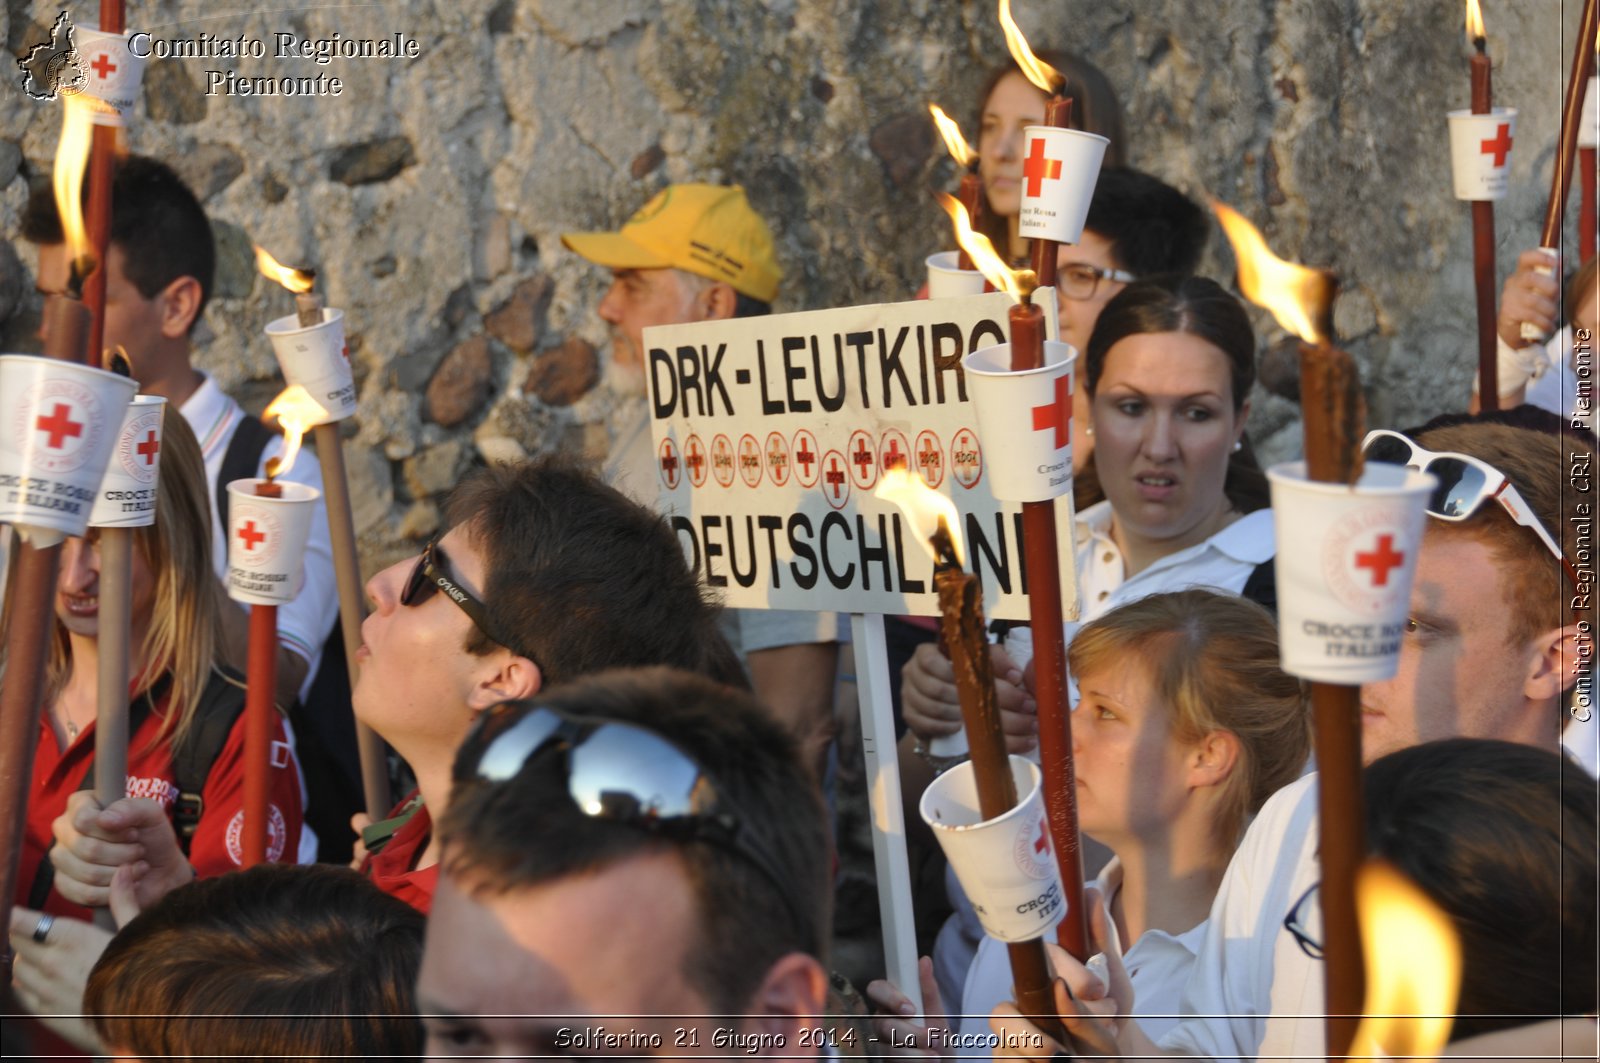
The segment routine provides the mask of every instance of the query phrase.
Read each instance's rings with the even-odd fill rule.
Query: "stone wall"
[[[787,277],[779,310],[898,299],[917,288],[924,255],[951,244],[946,221],[928,197],[955,175],[925,119],[925,102],[942,102],[972,135],[976,88],[1004,51],[991,0],[453,0],[222,17],[200,0],[131,1],[130,24],[166,39],[241,35],[266,41],[266,58],[153,60],[130,147],[171,160],[196,186],[216,222],[221,252],[217,294],[201,327],[199,362],[256,410],[281,386],[261,326],[291,309],[286,294],[252,274],[250,242],[318,270],[329,303],[347,310],[361,411],[346,427],[358,525],[369,572],[434,530],[441,496],[473,462],[561,449],[601,454],[621,398],[606,385],[607,332],[593,314],[608,278],[560,247],[561,231],[616,226],[665,182],[691,179],[742,182],[775,228]],[[1192,193],[1227,199],[1263,227],[1279,254],[1336,270],[1345,281],[1336,324],[1365,371],[1376,424],[1406,424],[1466,400],[1475,351],[1468,209],[1450,196],[1444,111],[1467,103],[1468,76],[1459,0],[1017,0],[1018,18],[1035,43],[1071,47],[1100,63],[1123,94],[1134,162]],[[1565,70],[1581,5],[1572,0],[1487,0],[1498,101],[1520,107],[1511,197],[1499,204],[1500,270],[1539,238]],[[31,249],[13,236],[29,181],[49,172],[59,111],[26,99],[9,78],[0,120],[0,338],[5,350],[27,349],[37,320]],[[400,31],[418,40],[414,60],[276,59],[274,35],[380,37]],[[205,94],[211,69],[246,76],[339,76],[340,97],[270,98]],[[1258,391],[1251,427],[1267,457],[1298,449],[1296,408]],[[44,37],[60,3],[11,0],[0,11],[0,31],[14,55]],[[1232,275],[1231,255],[1217,233],[1205,268],[1219,278]],[[1279,335],[1262,313],[1263,347]],[[77,3],[73,14],[90,22],[95,4]]]

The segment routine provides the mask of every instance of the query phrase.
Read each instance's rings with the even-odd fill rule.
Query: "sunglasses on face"
[[[805,925],[770,853],[721,799],[716,784],[692,757],[663,736],[633,723],[599,718],[577,719],[549,707],[512,702],[495,706],[481,715],[463,745],[454,770],[454,782],[506,783],[537,762],[547,770],[562,772],[573,806],[590,818],[625,824],[679,842],[704,841],[744,859],[770,881],[799,927]]]
[[[1059,293],[1066,298],[1076,300],[1087,300],[1093,298],[1102,279],[1123,283],[1132,283],[1137,279],[1134,275],[1123,270],[1099,268],[1085,263],[1068,263],[1058,268],[1056,284]]]
[[[1386,430],[1373,430],[1363,440],[1363,455],[1369,461],[1403,466],[1432,474],[1439,482],[1426,503],[1427,514],[1437,519],[1458,522],[1468,519],[1488,500],[1493,499],[1519,524],[1530,529],[1561,564],[1575,584],[1579,582],[1576,568],[1567,558],[1556,541],[1509,480],[1492,466],[1478,458],[1455,452],[1434,452],[1422,447],[1402,434]]]
[[[506,641],[496,636],[491,627],[485,605],[462,587],[449,568],[447,560],[435,539],[431,539],[419,556],[399,597],[400,605],[408,607],[421,604],[437,591],[441,592],[461,609],[485,636],[502,645],[509,646]]]

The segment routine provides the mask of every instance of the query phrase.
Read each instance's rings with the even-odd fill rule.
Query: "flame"
[[[936,197],[945,211],[951,217],[959,246],[967,252],[975,266],[996,289],[1005,291],[1020,303],[1028,302],[1037,283],[1032,270],[1011,270],[997,252],[987,236],[974,230],[964,205],[946,193],[938,193]]]
[[[916,538],[937,562],[938,558],[932,543],[932,538],[942,523],[945,527],[958,562],[964,566],[965,559],[959,514],[951,498],[928,487],[918,476],[901,466],[894,466],[882,475],[873,495],[880,500],[898,506],[911,525]]]
[[[64,107],[62,131],[54,163],[53,184],[55,199],[69,251],[69,260],[75,262],[92,254],[87,233],[83,210],[82,189],[92,141],[92,113],[85,96],[76,93],[62,95]]]
[[[1261,234],[1240,214],[1220,201],[1212,200],[1212,206],[1236,254],[1240,288],[1248,300],[1270,311],[1280,325],[1308,342],[1317,343],[1327,341],[1315,321],[1328,279],[1320,271],[1280,259],[1269,250]]]
[[[963,166],[970,166],[977,158],[977,154],[971,148],[963,136],[957,123],[948,117],[942,109],[934,104],[929,104],[929,110],[937,129],[945,144],[950,155]]]
[[[1057,70],[1034,55],[1026,39],[1012,17],[1009,0],[999,0],[998,15],[1012,57],[1030,82],[1047,94],[1057,94],[1065,83],[1065,77]]]
[[[1409,879],[1387,862],[1371,859],[1357,873],[1356,888],[1362,941],[1366,958],[1367,988],[1363,1009],[1365,1015],[1355,1033],[1350,1053],[1352,1057],[1368,1054],[1385,1058],[1436,1058],[1449,1039],[1457,1001],[1462,960],[1459,936],[1449,917]]]
[[[264,418],[276,418],[284,434],[285,444],[282,456],[269,462],[267,467],[268,479],[273,479],[290,471],[300,451],[303,436],[311,427],[327,418],[327,411],[300,385],[291,385],[276,397],[264,411]]]
[[[1478,0],[1466,0],[1466,31],[1469,38],[1474,41],[1486,38],[1485,26],[1480,6]]]
[[[264,276],[292,292],[298,294],[308,292],[312,289],[315,278],[314,273],[283,266],[269,253],[263,248],[254,244],[258,271]]]

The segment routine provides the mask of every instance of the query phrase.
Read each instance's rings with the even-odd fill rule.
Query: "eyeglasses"
[[[400,605],[408,607],[421,604],[436,591],[441,591],[463,611],[483,634],[495,642],[509,647],[509,643],[497,636],[492,629],[484,603],[465,590],[449,569],[447,559],[440,548],[436,539],[430,539],[418,559],[399,597]]]
[[[626,824],[679,842],[708,841],[746,860],[769,880],[799,928],[806,925],[767,847],[728,809],[712,779],[691,756],[663,736],[633,723],[599,718],[579,719],[543,705],[509,702],[492,707],[479,718],[461,748],[453,772],[455,783],[478,781],[497,783],[509,781],[546,753],[560,753],[551,759],[564,774],[567,790],[577,810],[592,818]]]
[[[1550,552],[1563,566],[1575,585],[1580,581],[1575,567],[1517,490],[1503,474],[1481,459],[1455,452],[1434,452],[1422,447],[1404,435],[1389,430],[1373,430],[1363,440],[1363,454],[1370,461],[1404,466],[1434,475],[1439,483],[1425,505],[1430,516],[1447,521],[1460,522],[1471,516],[1490,498],[1496,500],[1517,523],[1532,530]]]
[[[1138,279],[1131,273],[1116,269],[1104,269],[1085,263],[1073,262],[1058,267],[1056,285],[1059,293],[1066,298],[1076,300],[1087,300],[1093,298],[1102,279],[1128,284]]]
[[[1312,900],[1319,892],[1320,882],[1312,884],[1301,896],[1284,919],[1283,925],[1306,955],[1315,960],[1324,960],[1324,946],[1307,931],[1307,919],[1313,907]]]

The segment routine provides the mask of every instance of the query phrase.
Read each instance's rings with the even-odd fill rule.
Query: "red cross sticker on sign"
[[[829,450],[823,458],[823,495],[833,509],[841,509],[848,503],[851,489],[851,479],[847,471],[843,457],[837,451]]]
[[[1053,445],[1058,449],[1066,447],[1070,441],[1070,429],[1072,402],[1070,375],[1064,374],[1055,381],[1053,403],[1032,408],[1033,431],[1054,431]]]
[[[910,448],[901,432],[893,428],[884,432],[879,442],[879,456],[881,469],[886,472],[894,468],[908,469],[910,462]]]
[[[1042,192],[1042,184],[1044,180],[1057,180],[1061,178],[1062,161],[1058,159],[1050,159],[1045,156],[1045,143],[1043,138],[1031,140],[1023,170],[1027,186],[1027,196],[1038,197]]]
[[[782,487],[786,485],[791,475],[791,458],[788,441],[779,433],[773,432],[768,435],[766,442],[765,455],[768,474],[775,486]]]
[[[266,533],[257,529],[254,520],[249,520],[239,528],[237,535],[244,544],[244,549],[248,552],[255,551],[253,550],[267,539]]]
[[[59,450],[64,447],[67,439],[81,437],[84,429],[84,424],[71,419],[71,407],[64,403],[56,402],[50,417],[40,416],[36,418],[36,429],[46,434],[46,446],[50,449]]]
[[[747,486],[754,488],[761,482],[764,464],[764,456],[756,439],[750,434],[741,435],[738,447],[738,466],[740,474]]]
[[[1369,570],[1373,587],[1383,587],[1388,585],[1390,572],[1402,566],[1405,562],[1405,554],[1394,549],[1394,537],[1389,534],[1383,534],[1378,537],[1376,548],[1371,551],[1357,552],[1355,556],[1355,567]]]
[[[969,489],[973,487],[982,479],[982,452],[976,433],[969,429],[962,428],[953,437],[950,462],[953,476],[962,487]]]
[[[876,482],[878,471],[878,463],[875,440],[867,431],[858,430],[850,436],[847,453],[851,467],[850,471],[854,484],[864,490],[870,490]]]
[[[801,429],[794,434],[792,447],[795,476],[800,485],[809,488],[818,485],[821,470],[818,443],[812,432],[806,429]]]
[[[160,450],[160,443],[155,431],[151,430],[147,433],[146,438],[139,443],[135,449],[146,465],[153,465]]]
[[[1480,154],[1494,156],[1493,163],[1494,167],[1499,168],[1506,165],[1506,161],[1513,145],[1513,139],[1510,135],[1510,124],[1503,123],[1498,126],[1495,137],[1480,142]]]
[[[697,488],[703,486],[707,479],[708,465],[707,456],[698,435],[690,434],[684,449],[685,455],[685,460],[691,484]]]
[[[680,461],[674,441],[670,437],[662,440],[658,453],[658,461],[661,479],[664,485],[669,489],[675,489],[681,480]]]
[[[714,437],[711,450],[712,472],[717,482],[724,487],[731,487],[735,474],[735,461],[733,445],[727,436],[720,433]]]
[[[917,435],[915,454],[915,467],[922,480],[929,488],[937,489],[943,481],[945,473],[942,448],[939,438],[934,432],[925,430]]]

